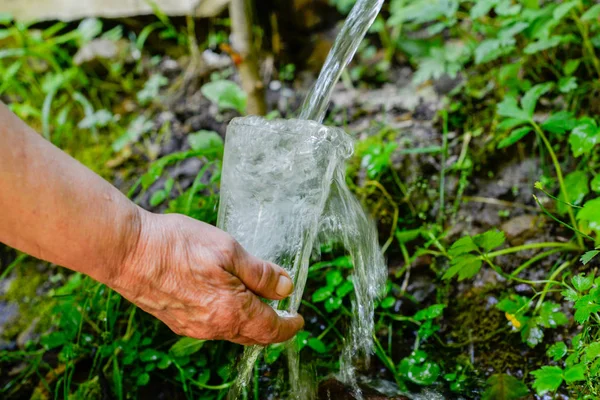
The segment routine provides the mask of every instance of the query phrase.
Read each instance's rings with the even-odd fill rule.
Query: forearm
[[[0,241],[31,255],[86,274],[106,284],[119,272],[119,268],[138,240],[141,227],[141,210],[114,187],[97,175],[38,135],[0,103]]]

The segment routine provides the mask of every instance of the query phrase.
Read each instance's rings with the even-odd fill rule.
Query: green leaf
[[[501,300],[497,305],[496,303],[496,308],[502,311],[510,313],[516,315],[523,312],[528,309],[530,304],[530,300],[526,297],[517,295],[511,295]]]
[[[418,238],[422,231],[419,227],[419,229],[407,230],[401,230],[397,229],[395,232],[395,236],[398,241],[398,242],[403,244],[408,243]]]
[[[496,6],[494,11],[499,15],[502,16],[514,16],[518,14],[521,10],[521,8],[522,8],[520,4],[514,4],[513,5],[511,1],[500,1],[498,5]]]
[[[326,275],[326,281],[328,286],[332,288],[336,287],[344,281],[344,279],[340,271],[336,270],[331,270],[333,271],[329,271]]]
[[[323,342],[320,339],[312,337],[314,338],[309,338],[307,342],[307,345],[315,351],[321,354],[323,354],[327,352],[327,348]]]
[[[532,348],[536,346],[541,343],[544,337],[544,333],[534,318],[531,318],[526,320],[521,330],[521,335],[522,341]]]
[[[298,345],[299,350],[302,350],[308,343],[308,338],[310,335],[310,333],[306,331],[302,330],[296,335],[296,338]]]
[[[600,132],[595,121],[590,118],[583,118],[580,124],[574,128],[569,137],[569,142],[572,151],[575,157],[578,157],[584,154],[589,154],[592,149],[600,140]]]
[[[586,361],[589,362],[596,358],[600,356],[600,342],[593,342],[595,343],[590,343],[587,348],[585,353]]]
[[[523,124],[528,123],[528,121],[514,118],[507,118],[501,122],[497,125],[497,129],[500,131],[511,130],[518,126]]]
[[[385,145],[379,144],[371,145],[364,154],[361,162],[361,166],[366,169],[369,178],[374,179],[387,169],[391,164],[391,157],[398,144],[394,142],[390,142]]]
[[[46,350],[50,350],[64,345],[70,341],[70,339],[64,332],[60,331],[55,331],[41,337],[40,342]]]
[[[166,191],[162,190],[157,190],[157,191],[153,193],[150,199],[150,205],[154,207],[158,206],[160,204],[166,200],[167,196],[167,195]]]
[[[518,129],[512,131],[510,135],[502,140],[498,145],[497,148],[500,149],[507,147],[517,142],[527,135],[533,129],[529,126],[525,126]]]
[[[557,202],[557,208],[560,214],[565,214],[570,206],[564,202],[572,204],[576,205],[580,205],[585,197],[589,192],[589,179],[586,171],[576,171],[565,176],[564,180],[565,188],[568,198],[566,198],[561,190],[559,197],[563,202]]]
[[[420,343],[424,341],[440,329],[440,325],[435,325],[433,324],[433,320],[429,319],[420,325],[417,334],[420,339]]]
[[[547,301],[542,304],[542,306],[540,310],[539,321],[541,325],[547,328],[554,328],[560,325],[566,325],[568,322],[568,320],[564,313],[560,311],[561,307],[560,305],[552,302]]]
[[[137,381],[137,386],[144,386],[148,384],[150,380],[150,375],[147,373],[145,372],[138,376]]]
[[[595,5],[591,7],[580,17],[581,21],[587,22],[596,19],[600,16],[600,4],[595,4]]]
[[[175,357],[182,357],[189,356],[197,352],[204,346],[205,340],[202,340],[186,337],[180,339],[170,347],[169,352],[171,354]]]
[[[426,361],[427,355],[424,351],[417,350],[411,354],[411,356],[405,358],[399,363],[398,372],[411,381],[417,384],[425,386],[433,384],[438,378],[440,373],[440,369],[439,365],[431,361]]]
[[[274,363],[285,349],[285,345],[282,343],[278,343],[267,346],[267,347],[264,354],[265,363],[270,364]]]
[[[332,296],[334,290],[335,289],[328,286],[326,286],[318,289],[313,293],[312,297],[312,301],[316,303],[319,302],[323,301]]]
[[[443,276],[443,279],[449,279],[453,277],[458,274],[458,280],[461,281],[468,278],[471,278],[476,275],[479,271],[482,265],[482,260],[478,257],[474,255],[470,254],[466,254],[457,257],[452,260],[451,266],[446,272]]]
[[[577,82],[577,78],[572,76],[570,77],[563,77],[559,80],[558,87],[560,92],[563,93],[568,93],[576,89],[578,86]]]
[[[444,304],[435,304],[424,309],[420,310],[414,315],[413,319],[420,321],[437,318],[442,315],[443,311],[447,306]]]
[[[523,382],[508,374],[493,374],[487,380],[486,385],[487,387],[483,395],[482,400],[517,400],[521,399],[529,394],[527,387]]]
[[[486,253],[504,244],[505,240],[505,236],[504,232],[494,229],[486,232],[482,234],[477,235],[473,237],[473,242]]]
[[[526,92],[521,100],[521,104],[524,110],[531,118],[533,115],[538,101],[540,97],[549,91],[553,88],[553,83],[549,82],[550,83],[539,84],[534,86]]]
[[[201,91],[204,96],[214,103],[218,105],[220,109],[236,109],[240,114],[244,114],[246,109],[247,97],[246,93],[236,84],[234,82],[227,80],[219,80],[210,82],[202,86]]]
[[[572,9],[578,5],[579,1],[570,1],[568,2],[564,2],[554,9],[553,14],[553,18],[556,22],[557,21],[561,19],[569,13]]]
[[[580,260],[583,264],[584,265],[588,264],[593,258],[597,256],[600,252],[599,250],[591,250],[593,251],[589,251],[583,254]]]
[[[395,304],[396,300],[394,297],[386,297],[386,298],[382,300],[380,306],[384,309],[390,308]]]
[[[527,45],[524,49],[524,53],[531,55],[557,46],[565,39],[559,36],[551,36],[550,38],[542,39],[537,40],[536,42],[532,42]]]
[[[164,357],[158,362],[157,367],[162,370],[167,369],[172,363],[172,359],[169,357]]]
[[[572,130],[577,124],[577,120],[570,111],[561,111],[550,115],[541,125],[542,129],[551,133],[559,134],[563,134],[567,132]]]
[[[490,39],[483,40],[475,49],[475,63],[480,64],[492,61],[510,53],[515,49],[516,40],[511,37],[504,37],[506,38]]]
[[[448,252],[451,257],[454,257],[478,250],[477,245],[473,241],[473,239],[469,236],[465,236],[454,242]]]
[[[540,396],[548,392],[555,392],[559,388],[563,381],[562,369],[556,366],[543,366],[542,368],[531,372],[531,373],[535,378],[533,385],[533,387]]]
[[[567,368],[564,372],[564,378],[567,383],[571,383],[577,381],[582,381],[586,380],[586,368],[585,364],[581,363]]]
[[[342,299],[338,297],[334,296],[332,296],[325,300],[324,305],[327,312],[332,312],[339,309],[341,307],[342,303]]]
[[[550,346],[547,351],[546,354],[550,357],[555,361],[559,360],[567,354],[567,347],[565,343],[563,342],[558,342]]]
[[[597,193],[600,193],[600,174],[597,174],[592,180],[590,184],[592,190]]]
[[[581,63],[581,59],[571,59],[567,61],[566,61],[563,67],[563,71],[566,76],[571,76],[578,68]]]
[[[486,15],[490,12],[492,8],[496,6],[499,0],[477,0],[473,6],[470,11],[470,16],[472,19],[476,19]]]
[[[117,400],[123,400],[124,396],[123,395],[123,386],[121,369],[119,367],[118,361],[117,357],[113,357],[113,380],[114,392],[116,396]]]
[[[574,306],[576,310],[574,317],[578,323],[582,323],[588,320],[591,314],[600,311],[600,304],[596,303],[595,299],[591,295],[587,295],[583,296],[577,300]]]
[[[576,275],[572,278],[572,283],[575,289],[581,292],[584,292],[588,290],[592,287],[594,279],[594,275],[592,274],[586,275],[582,274]]]
[[[144,349],[139,355],[140,360],[144,362],[153,362],[158,361],[164,357],[164,353],[157,351],[153,349]]]
[[[579,297],[578,293],[574,290],[570,288],[569,289],[563,290],[561,293],[567,301],[575,302],[576,301],[580,298]]]
[[[586,202],[581,210],[577,214],[577,219],[580,220],[587,221],[590,228],[597,231],[600,230],[600,198],[595,198],[597,199],[590,200]]]
[[[354,285],[352,281],[346,280],[341,285],[337,287],[336,291],[336,295],[341,298],[345,297],[348,294],[354,290]]]
[[[511,96],[506,96],[502,102],[497,104],[497,111],[498,115],[512,118],[525,121],[529,121],[531,119],[531,115],[530,115],[519,107],[518,103],[516,98]]]

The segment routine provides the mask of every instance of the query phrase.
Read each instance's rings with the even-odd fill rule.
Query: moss
[[[41,331],[49,325],[51,313],[49,312],[55,302],[46,296],[41,295],[40,288],[48,279],[48,273],[39,271],[36,267],[38,262],[25,261],[15,269],[16,276],[10,285],[7,291],[0,299],[9,302],[17,303],[19,307],[19,318],[5,328],[2,335],[4,339],[13,339],[28,328],[36,321],[36,331]]]
[[[69,396],[69,400],[98,400],[102,398],[102,388],[99,382],[98,375],[92,379],[84,382],[80,385],[75,393]]]
[[[485,375],[494,373],[507,372],[515,373],[528,369],[527,365],[530,357],[530,349],[521,343],[519,335],[507,330],[502,330],[508,325],[504,314],[491,305],[499,288],[472,288],[456,298],[456,304],[449,305],[448,310],[454,310],[445,321],[449,329],[446,338],[452,338],[452,342],[464,344],[463,351],[468,350],[472,355],[479,371]]]

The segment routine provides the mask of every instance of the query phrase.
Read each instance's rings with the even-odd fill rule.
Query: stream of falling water
[[[353,387],[356,395],[360,398],[360,390],[356,382],[355,365],[359,362],[367,365],[373,346],[374,302],[381,293],[386,280],[386,266],[378,243],[376,226],[347,187],[345,179],[345,161],[352,153],[352,140],[342,129],[321,126],[334,86],[381,9],[384,0],[357,0],[339,34],[315,84],[305,99],[298,119],[268,121],[258,117],[236,118],[228,126],[221,184],[221,203],[219,209],[218,226],[230,233],[252,254],[280,265],[289,272],[295,284],[295,291],[288,300],[268,303],[282,316],[298,313],[308,274],[310,256],[319,245],[320,238],[341,244],[351,257],[353,264],[352,281],[355,287],[352,302],[352,321],[340,359],[339,380]],[[311,372],[301,368],[296,339],[286,343],[289,368],[289,399],[311,400],[316,392]],[[237,399],[248,388],[253,369],[264,348],[260,346],[246,347],[239,365],[237,382],[230,392],[230,399]]]

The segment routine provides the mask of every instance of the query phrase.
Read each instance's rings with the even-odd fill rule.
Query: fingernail
[[[292,292],[293,286],[291,279],[284,275],[280,275],[275,291],[279,296],[286,297]]]

